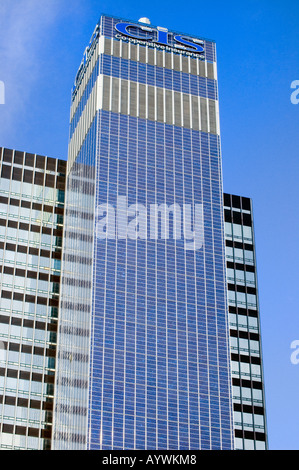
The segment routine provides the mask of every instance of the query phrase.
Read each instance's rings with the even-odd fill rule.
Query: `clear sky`
[[[149,2],[93,0],[0,0],[0,80],[5,84],[5,104],[0,104],[0,146],[67,159],[68,128],[71,88],[85,48],[101,13],[137,20],[141,17],[148,16],[153,24],[213,39],[217,44],[221,130],[224,180],[224,191],[253,198],[254,207],[266,394],[269,439],[270,449],[299,449],[299,366],[291,362],[291,342],[299,339],[298,274],[299,256],[298,241],[299,225],[298,218],[299,196],[298,182],[299,170],[299,105],[291,104],[291,83],[299,78],[299,2],[295,0],[258,0],[201,2],[194,0],[185,3],[177,0],[153,0]]]

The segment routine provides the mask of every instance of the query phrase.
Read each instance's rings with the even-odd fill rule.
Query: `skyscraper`
[[[226,286],[222,183],[215,42],[150,25],[148,20],[133,22],[103,15],[100,19],[85,53],[77,75],[72,95],[62,270],[61,306],[59,323],[53,443],[54,449],[233,449],[233,431],[229,339]]]
[[[61,282],[60,269],[63,222],[68,237],[74,241],[69,246],[76,251],[80,244],[88,245],[82,234],[78,237],[75,230],[78,211],[68,210],[68,218],[64,217],[64,191],[66,162],[18,151],[1,149],[0,197],[1,211],[0,226],[1,274],[0,323],[0,420],[1,434],[0,449],[51,449],[53,400],[55,395],[56,353],[56,336],[59,317],[59,295],[61,283],[69,286],[84,287],[86,294],[92,285],[87,279],[88,271],[86,267],[92,260],[88,251],[76,258],[76,266],[71,248],[64,256],[65,263],[72,267],[72,278],[66,268]],[[267,449],[267,436],[263,372],[254,231],[252,204],[250,199],[224,193],[225,234],[232,375],[235,449]],[[60,357],[66,359],[67,369],[71,372],[74,363],[88,360],[88,338],[85,356],[77,354],[73,338],[73,327],[68,328],[60,327],[60,334],[72,335],[68,346],[72,352],[60,353]],[[87,195],[83,213],[85,218],[94,219],[89,194],[94,175],[80,167],[79,178],[81,189]],[[71,302],[62,304],[72,318],[80,312],[81,318],[88,318],[87,306],[73,298]],[[87,387],[83,388],[83,394],[77,396],[76,408],[71,408],[75,415],[87,415]],[[61,415],[67,418],[70,407],[60,408]],[[77,336],[89,337],[82,327]],[[71,398],[71,386],[65,392]],[[69,420],[66,426],[71,426],[73,421]],[[66,376],[62,383],[67,386]]]
[[[267,450],[267,436],[262,351],[257,274],[254,227],[252,203],[249,198],[228,194],[224,194],[225,233],[226,245],[227,275],[231,353],[231,360],[234,416],[235,442],[235,449],[256,450]]]
[[[53,409],[57,325],[59,302],[62,231],[64,211],[64,195],[66,162],[42,156],[0,148],[0,256],[1,262],[0,273],[0,449],[31,449],[42,450],[51,448],[52,413]]]

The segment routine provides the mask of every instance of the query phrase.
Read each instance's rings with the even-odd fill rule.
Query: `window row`
[[[250,340],[243,338],[230,337],[230,343],[232,352],[237,351],[241,353],[253,354],[254,355],[260,354],[260,346],[259,341],[251,340]]]
[[[229,303],[233,305],[238,304],[238,305],[250,308],[257,308],[257,299],[256,295],[252,294],[247,294],[249,293],[230,291],[229,289],[228,294],[228,299]]]

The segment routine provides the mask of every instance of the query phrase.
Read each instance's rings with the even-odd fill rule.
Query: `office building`
[[[235,450],[267,450],[267,439],[265,401],[260,323],[254,230],[252,203],[250,199],[234,195],[224,194],[225,234],[228,293],[230,337],[231,350],[232,390],[234,416]]]
[[[233,433],[229,340],[226,287],[222,183],[215,42],[153,26],[145,19],[140,23],[102,16],[87,48],[76,78],[72,99],[66,197],[66,215],[62,277],[70,280],[62,283],[53,430],[53,449],[233,449]],[[74,303],[83,307],[73,310]]]
[[[61,258],[64,188],[65,162],[7,149],[1,149],[1,235],[0,246],[3,261],[1,265],[1,298],[0,303],[1,341],[1,449],[50,449],[53,405],[57,323],[58,319],[58,303],[61,279],[59,262]],[[267,449],[267,437],[257,283],[252,205],[250,199],[224,193],[225,233],[230,330],[235,449]],[[82,269],[92,261],[88,252],[79,261],[77,278],[86,285],[86,278]],[[73,302],[69,306],[72,312],[79,310],[84,313],[83,304]],[[84,211],[93,219],[88,200]],[[76,409],[77,414],[84,408],[82,401]],[[71,236],[73,240],[77,222],[73,219],[74,230]],[[73,261],[72,255],[65,255],[65,260]],[[78,181],[84,182],[82,170]],[[63,281],[73,284],[67,276]],[[49,261],[52,265],[49,277]],[[73,359],[69,355],[70,365]]]
[[[1,148],[0,223],[0,248],[2,255],[0,313],[0,449],[175,449],[267,449],[267,437],[252,205],[250,199],[222,193],[222,186],[216,54],[214,41],[153,26],[146,18],[133,22],[103,15],[96,27],[79,68],[72,94],[68,164],[60,160]]]
[[[0,449],[49,449],[51,445],[51,434],[54,388],[57,322],[58,316],[64,196],[66,162],[42,156],[0,148],[0,254],[2,261],[0,268],[0,431]]]

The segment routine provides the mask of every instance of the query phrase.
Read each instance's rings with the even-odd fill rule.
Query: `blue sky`
[[[63,0],[0,0],[0,79],[5,85],[5,104],[0,106],[0,146],[66,159],[67,155],[70,94],[75,75],[85,49],[101,12],[134,20],[147,16],[153,24],[216,40],[217,46],[224,184],[224,191],[251,197],[254,205],[262,331],[269,439],[270,449],[299,449],[299,366],[291,363],[291,343],[299,338],[298,276],[299,254],[298,244],[299,106],[291,103],[291,83],[299,78],[299,3],[294,0],[260,0],[199,2],[194,0],[188,2],[151,0],[148,4],[134,1]]]

